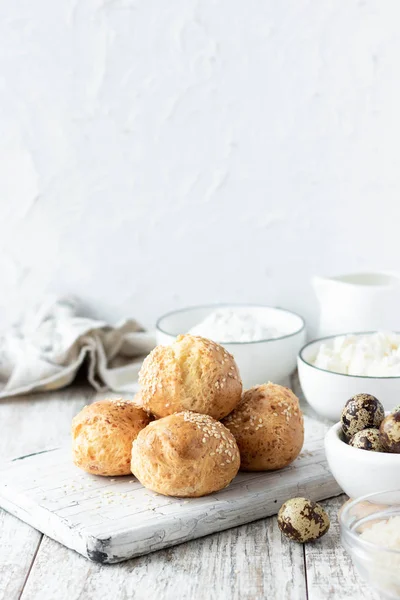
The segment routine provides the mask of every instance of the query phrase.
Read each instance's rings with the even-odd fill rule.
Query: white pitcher
[[[320,277],[313,277],[313,284],[320,305],[320,317],[318,335],[320,337],[342,333],[381,330],[400,331],[400,276],[396,274],[378,272],[376,273],[360,273],[348,274],[330,278]]]

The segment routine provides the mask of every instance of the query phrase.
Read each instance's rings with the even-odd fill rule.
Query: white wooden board
[[[323,446],[324,426],[306,417],[306,442],[302,453],[292,465],[281,471],[266,473],[240,473],[227,489],[203,498],[181,499],[165,497],[146,490],[133,476],[120,478],[106,478],[93,476],[83,473],[72,464],[69,449],[52,449],[15,459],[0,469],[0,506],[50,537],[96,562],[115,563],[140,555],[275,514],[286,499],[301,495],[320,500],[342,493],[327,467]]]

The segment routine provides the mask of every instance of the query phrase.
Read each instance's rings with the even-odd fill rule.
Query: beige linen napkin
[[[111,327],[105,322],[79,316],[77,300],[69,298],[63,299],[49,298],[38,308],[27,313],[21,321],[0,337],[0,398],[29,392],[58,389],[71,383],[83,361],[87,361],[87,377],[91,385],[98,391],[109,389],[120,392],[134,392],[138,391],[137,376],[143,359],[155,345],[154,336],[145,330],[133,319],[124,320]]]

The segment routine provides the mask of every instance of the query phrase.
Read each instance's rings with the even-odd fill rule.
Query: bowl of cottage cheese
[[[301,386],[306,399],[316,412],[327,419],[338,421],[344,404],[352,396],[359,393],[367,393],[376,396],[389,411],[400,403],[400,333],[379,331],[346,334],[321,338],[305,345],[298,354],[298,367]]]
[[[224,346],[234,357],[241,373],[244,388],[272,381],[276,383],[288,384],[290,374],[295,370],[297,355],[306,338],[305,321],[298,315],[285,309],[259,305],[235,304],[220,304],[186,308],[168,313],[159,318],[156,324],[157,344],[170,344],[175,340],[177,335],[189,333],[210,339]]]

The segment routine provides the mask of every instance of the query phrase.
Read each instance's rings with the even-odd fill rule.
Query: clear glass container
[[[339,516],[342,544],[350,555],[361,576],[384,598],[389,600],[400,599],[400,490],[395,490],[368,495],[346,503]]]

